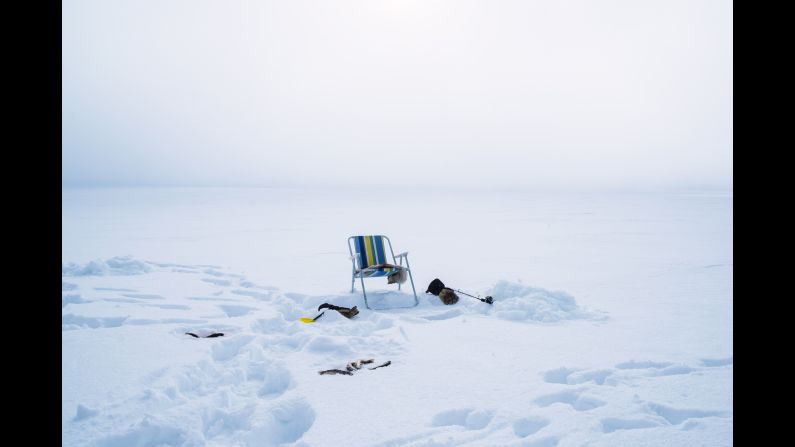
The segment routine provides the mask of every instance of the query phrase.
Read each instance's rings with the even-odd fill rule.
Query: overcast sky
[[[63,185],[337,185],[490,186],[531,188],[610,187],[643,188],[676,187],[732,187],[732,5],[731,1],[677,0],[523,0],[385,0],[335,1],[63,0]]]

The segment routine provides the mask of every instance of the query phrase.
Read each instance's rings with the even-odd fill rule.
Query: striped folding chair
[[[413,307],[419,304],[408,260],[408,252],[404,252],[395,256],[389,238],[382,235],[370,235],[368,236],[352,236],[348,238],[348,243],[352,268],[352,276],[351,293],[354,292],[355,279],[360,278],[366,307],[370,309],[367,299],[363,278],[382,277],[403,272],[407,273],[410,279],[415,301]],[[393,263],[387,263],[387,257],[385,248],[388,244]],[[398,281],[398,291],[402,285]],[[404,267],[403,263],[404,258],[407,263]]]

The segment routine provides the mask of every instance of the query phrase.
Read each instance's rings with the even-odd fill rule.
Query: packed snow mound
[[[493,311],[494,315],[503,319],[521,321],[554,322],[576,319],[601,319],[606,318],[599,313],[587,310],[578,306],[574,297],[563,291],[551,291],[544,289],[506,281],[500,281],[487,293],[494,298]]]
[[[554,291],[513,282],[502,280],[481,294],[466,291],[473,295],[492,296],[494,302],[490,305],[460,293],[459,300],[455,305],[444,305],[438,297],[428,294],[418,295],[421,302],[413,314],[431,320],[442,320],[467,315],[479,315],[490,316],[513,321],[536,323],[554,323],[569,320],[602,320],[607,318],[603,312],[589,310],[578,305],[574,297],[564,291]],[[424,309],[434,311],[433,315],[425,315]],[[401,301],[405,303],[412,300],[404,297]],[[438,312],[443,309],[447,311]]]
[[[95,260],[82,265],[72,262],[62,265],[62,277],[70,276],[74,277],[85,276],[133,275],[137,275],[151,272],[154,269],[146,262],[134,259],[129,256],[116,256],[105,261],[101,260]]]

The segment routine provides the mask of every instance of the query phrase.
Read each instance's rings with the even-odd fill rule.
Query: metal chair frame
[[[363,279],[370,276],[366,275],[379,269],[370,266],[362,268],[363,263],[361,256],[366,255],[365,253],[360,253],[355,251],[351,243],[357,236],[350,236],[348,240],[349,253],[352,264],[351,293],[355,292],[355,278],[360,278],[366,308],[371,309],[367,300],[365,287]],[[395,255],[392,246],[391,241],[387,236],[379,235],[371,235],[374,237],[380,237],[384,239],[388,242],[389,248],[393,261],[392,266],[399,271],[403,270],[407,272],[410,280],[415,301],[414,306],[397,307],[400,308],[409,308],[417,306],[419,302],[416,292],[410,267],[408,257],[408,251]],[[398,290],[401,290],[401,284],[398,282]],[[405,258],[406,265],[402,266]],[[357,269],[357,262],[359,266]]]

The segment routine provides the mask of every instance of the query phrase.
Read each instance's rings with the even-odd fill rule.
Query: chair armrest
[[[408,252],[405,252],[395,255],[395,258],[399,258],[404,257],[402,258],[407,258]]]
[[[376,271],[382,268],[391,268],[401,270],[407,270],[407,267],[403,266],[385,263],[383,264],[379,264],[366,267],[362,269],[357,269],[356,272],[365,272]]]

